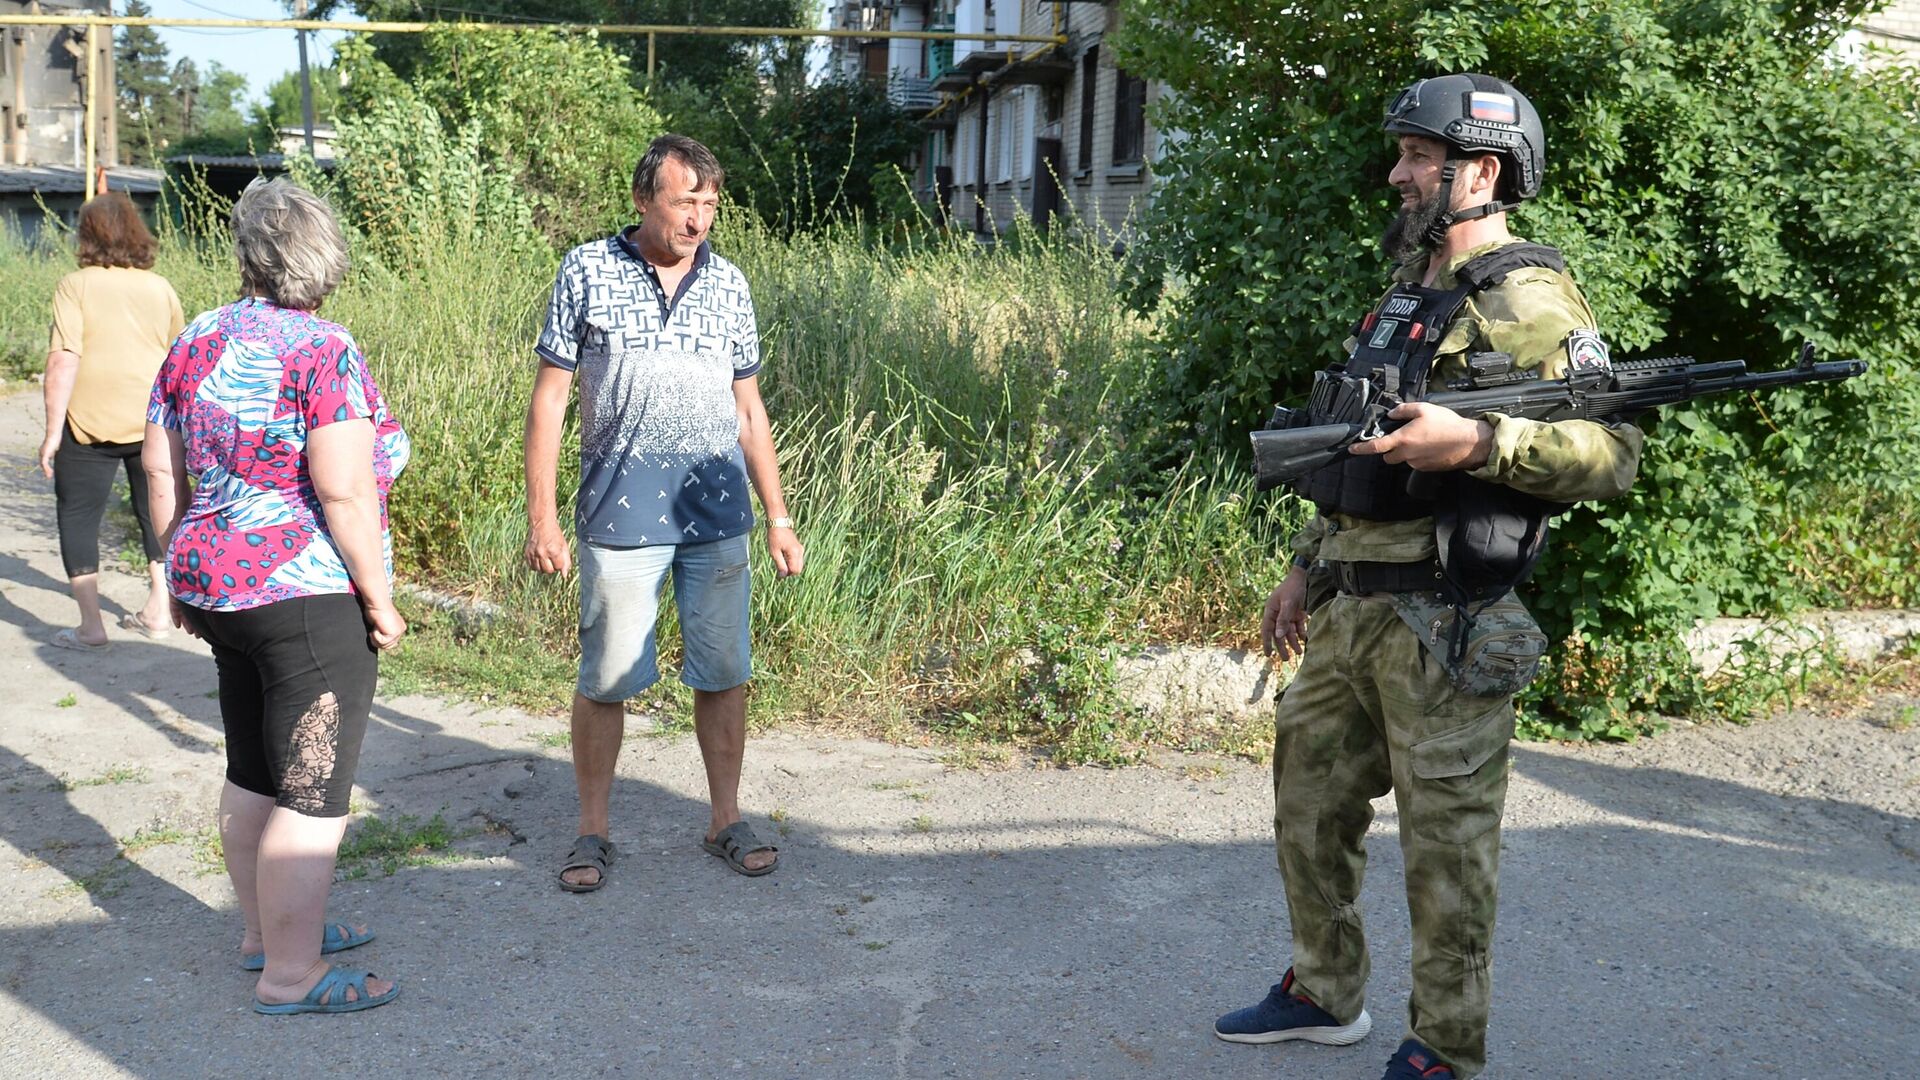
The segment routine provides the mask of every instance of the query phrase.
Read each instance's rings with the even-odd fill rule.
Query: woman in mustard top
[[[152,271],[156,242],[125,193],[105,193],[82,206],[77,229],[79,270],[64,277],[55,290],[50,347],[44,381],[46,433],[38,460],[44,473],[54,480],[61,554],[80,613],[79,627],[60,629],[51,642],[57,646],[85,651],[106,648],[109,638],[101,615],[98,586],[99,532],[116,472],[125,470],[148,564],[149,594],[141,611],[124,615],[120,626],[148,637],[160,637],[169,623],[168,595],[162,573],[163,551],[150,520],[145,477],[140,460],[147,406],[153,381],[170,346],[183,327],[182,307],[170,283]]]

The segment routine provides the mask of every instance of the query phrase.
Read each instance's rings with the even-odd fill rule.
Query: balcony
[[[924,112],[938,105],[940,96],[932,80],[904,75],[896,72],[887,79],[887,97],[893,105],[903,110],[915,112]]]
[[[953,71],[970,76],[985,74],[998,69],[1008,62],[1010,50],[1008,44],[999,44],[996,49],[989,51],[983,45],[956,57]]]
[[[930,112],[919,117],[919,122],[922,127],[930,131],[951,131],[957,128],[961,108],[951,106],[936,113]]]
[[[927,46],[927,74],[930,79],[937,79],[953,67],[953,41],[928,41]],[[951,32],[951,26],[934,26],[930,30],[937,32]]]
[[[972,73],[956,68],[949,68],[930,81],[935,91],[950,92],[956,92],[965,89],[971,85],[973,81]]]
[[[993,78],[996,88],[1023,85],[1065,86],[1069,83],[1078,65],[1054,48],[1041,55],[1031,58],[1020,58],[1005,66]]]

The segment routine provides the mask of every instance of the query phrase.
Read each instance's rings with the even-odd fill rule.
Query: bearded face
[[[1381,246],[1384,253],[1395,263],[1404,263],[1436,249],[1438,244],[1429,238],[1434,226],[1445,210],[1440,191],[1435,192],[1412,203],[1403,203],[1401,209],[1382,235]]]

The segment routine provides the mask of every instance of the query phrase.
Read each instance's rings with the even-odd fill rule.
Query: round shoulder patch
[[[1565,341],[1569,373],[1589,371],[1612,372],[1609,350],[1600,335],[1593,329],[1581,328],[1570,332]]]

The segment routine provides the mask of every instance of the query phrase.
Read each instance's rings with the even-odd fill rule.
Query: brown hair
[[[124,267],[150,269],[155,261],[156,242],[129,197],[122,192],[106,192],[87,201],[80,209],[78,225],[78,262],[80,266]]]
[[[633,191],[644,202],[651,202],[657,191],[659,169],[669,160],[677,160],[695,175],[697,191],[711,189],[718,192],[724,183],[725,172],[709,148],[690,137],[674,134],[665,134],[654,139],[637,164],[633,176]]]

